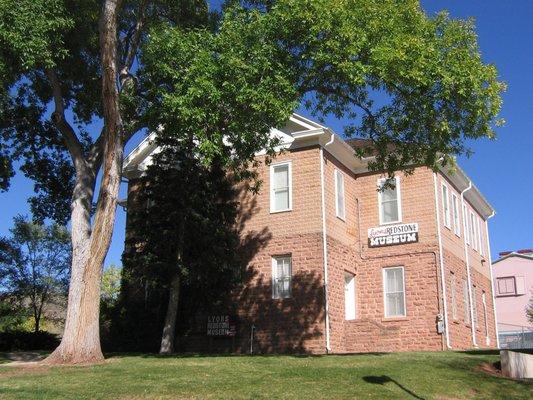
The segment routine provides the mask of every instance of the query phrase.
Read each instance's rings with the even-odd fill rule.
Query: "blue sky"
[[[533,145],[533,22],[533,1],[519,0],[508,2],[493,0],[424,0],[421,5],[430,14],[446,8],[453,17],[475,17],[481,51],[485,62],[494,63],[498,68],[501,80],[507,82],[508,86],[501,115],[507,121],[505,127],[497,129],[498,139],[494,141],[483,140],[470,144],[475,153],[470,159],[462,158],[458,161],[496,210],[497,214],[490,222],[491,245],[493,258],[501,251],[533,247],[533,218],[530,213],[533,196]],[[11,189],[6,193],[0,193],[0,235],[7,234],[14,215],[30,213],[26,200],[33,192],[32,183],[19,174],[12,181]],[[105,265],[121,264],[124,239],[125,213],[119,206],[112,243]],[[126,188],[124,184],[121,190],[121,198],[126,196]],[[127,153],[135,143],[131,143],[126,149]],[[216,6],[221,2],[213,0],[212,5]]]

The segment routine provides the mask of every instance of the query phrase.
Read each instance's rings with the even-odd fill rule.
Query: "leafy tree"
[[[14,226],[11,230],[12,238],[0,238],[0,279],[2,286],[8,295],[18,299],[21,304],[28,304],[34,321],[34,328],[35,334],[39,332],[44,307],[52,303],[57,296],[65,296],[67,288],[71,258],[70,236],[66,228],[56,225],[46,226],[28,221],[24,218],[19,216],[14,219]]]
[[[98,328],[101,268],[111,240],[124,146],[137,133],[156,128],[163,135],[191,136],[206,165],[215,160],[244,176],[256,150],[264,146],[271,155],[274,142],[268,135],[271,126],[279,126],[296,104],[304,103],[314,115],[332,114],[347,120],[346,133],[370,139],[377,152],[372,168],[393,172],[417,163],[434,167],[442,153],[446,162],[453,162],[453,155],[469,152],[464,140],[493,136],[503,87],[498,81],[495,67],[482,63],[472,21],[451,20],[445,13],[429,19],[415,0],[315,0],[246,1],[228,1],[221,16],[211,17],[203,0],[103,0],[0,0],[0,129],[0,183],[5,190],[13,173],[13,160],[20,160],[23,172],[35,181],[36,196],[30,200],[34,214],[42,219],[48,216],[62,222],[71,218],[73,257],[66,326],[60,347],[49,357],[48,362],[86,362],[102,360]],[[102,127],[98,135],[89,134],[97,127]]]
[[[120,285],[122,272],[122,268],[112,265],[106,268],[105,268],[102,274],[102,278],[101,297],[102,301],[106,302],[111,304],[117,301],[120,291]]]
[[[235,201],[234,176],[228,176],[220,163],[214,162],[207,166],[203,164],[201,155],[194,143],[165,135],[163,140],[159,140],[161,151],[154,155],[153,163],[142,178],[137,182],[143,189],[131,205],[132,209],[128,215],[130,227],[136,234],[127,241],[128,250],[123,257],[128,270],[124,289],[147,286],[156,297],[156,307],[164,309],[165,316],[160,325],[152,319],[159,328],[160,353],[172,353],[175,347],[177,316],[181,298],[194,298],[195,302],[188,302],[186,307],[181,307],[182,315],[193,313],[203,306],[213,307],[232,289],[239,271],[238,247],[240,242],[238,233],[235,227],[237,205]],[[128,318],[134,323],[145,318],[137,318],[143,308],[130,297],[123,305],[129,314]],[[166,306],[160,307],[162,299],[168,299]],[[188,296],[182,296],[185,290]]]
[[[14,299],[9,297],[9,295],[4,295],[0,300],[0,332],[12,331],[20,329],[26,319],[27,318],[18,301],[14,301]]]

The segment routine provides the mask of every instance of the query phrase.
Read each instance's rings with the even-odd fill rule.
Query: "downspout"
[[[324,153],[323,149],[333,143],[335,137],[332,132],[331,138],[324,146],[320,146],[320,159],[321,197],[322,219],[322,228],[323,250],[324,287],[325,305],[325,324],[326,352],[331,353],[330,336],[329,304],[328,299],[328,261],[327,242],[326,219],[325,196],[324,173]]]
[[[493,310],[495,329],[496,338],[496,342],[497,348],[501,348],[500,347],[497,316],[495,303],[494,290],[493,274],[492,265],[491,250],[489,234],[488,227],[488,219],[492,218],[496,214],[493,210],[491,214],[485,222],[485,228],[487,241],[489,266],[490,274],[491,294]],[[486,343],[489,344],[491,343]]]
[[[475,334],[475,324],[473,310],[472,288],[469,257],[468,250],[466,239],[467,232],[468,234],[470,238],[470,234],[467,229],[468,223],[468,213],[464,215],[465,208],[464,207],[464,194],[472,188],[472,183],[469,179],[468,183],[468,187],[464,189],[461,193],[461,212],[463,216],[463,232],[465,255],[465,260],[467,272],[467,282],[469,299],[470,313],[470,322],[471,326],[472,340],[474,347],[478,347]],[[472,236],[470,239],[471,243],[473,243],[474,238]]]
[[[439,252],[439,258],[441,281],[441,291],[443,299],[444,322],[445,328],[445,333],[446,345],[448,349],[451,349],[449,333],[448,318],[447,304],[446,285],[444,267],[444,263],[442,243],[441,229],[440,220],[440,214],[438,197],[437,180],[437,174],[433,172],[434,184],[435,204],[437,229]]]

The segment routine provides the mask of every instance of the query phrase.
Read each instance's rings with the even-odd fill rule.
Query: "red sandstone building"
[[[256,238],[259,242],[249,261],[247,278],[238,294],[234,312],[238,315],[237,344],[241,351],[279,352],[290,351],[317,353],[378,352],[413,350],[437,350],[497,347],[497,338],[492,287],[489,237],[487,221],[495,211],[460,168],[452,172],[445,168],[436,173],[424,167],[416,168],[413,175],[397,174],[395,189],[377,190],[384,181],[384,175],[368,171],[368,159],[356,158],[352,147],[328,128],[294,114],[285,127],[271,132],[281,137],[283,150],[270,165],[262,164],[258,171],[264,187],[258,195],[247,193],[240,200],[243,238]],[[125,174],[130,180],[130,192],[149,160],[154,147],[149,137],[125,159]]]

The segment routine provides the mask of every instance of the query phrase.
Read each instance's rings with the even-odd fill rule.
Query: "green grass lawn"
[[[159,357],[151,355],[121,355],[110,357],[104,365],[80,367],[17,367],[0,365],[0,399],[11,399],[205,399],[402,399],[529,399],[533,399],[533,384],[509,380],[480,371],[479,365],[490,365],[499,360],[495,354],[446,352],[436,353],[418,352],[376,355],[324,356],[193,356]]]

